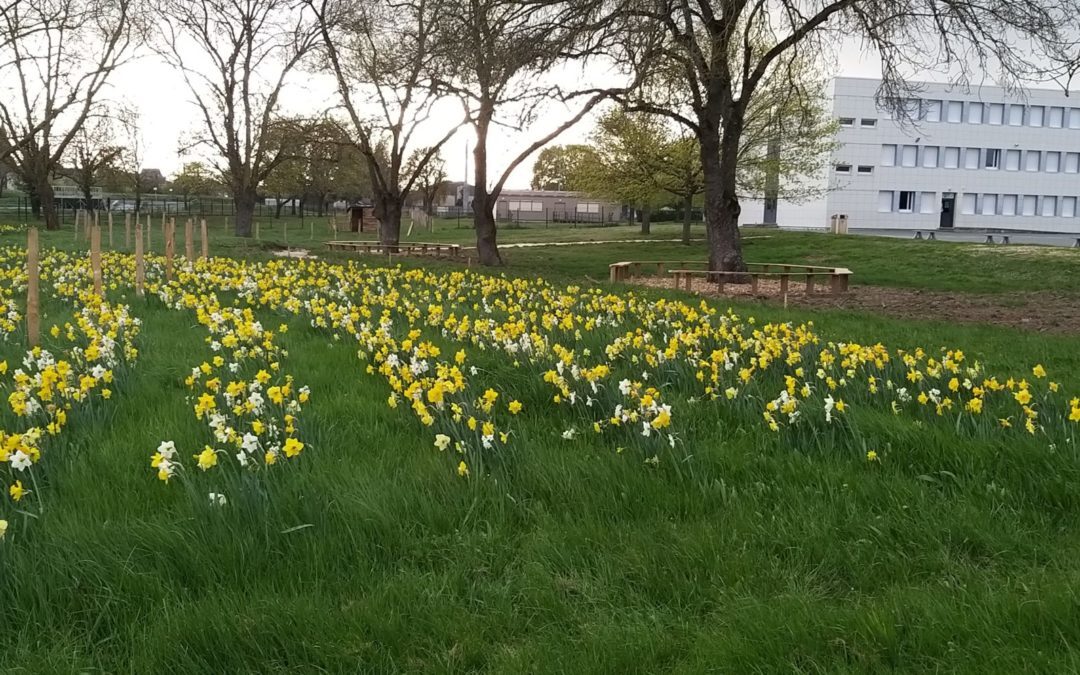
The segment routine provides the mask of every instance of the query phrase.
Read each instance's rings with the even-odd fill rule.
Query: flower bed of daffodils
[[[849,439],[863,461],[883,461],[882,448],[856,441],[855,414],[865,412],[907,420],[918,426],[937,425],[960,438],[1005,438],[1013,434],[1044,437],[1048,445],[1074,443],[1080,424],[1080,400],[1056,382],[1041,364],[1030,364],[1013,373],[991,373],[959,349],[901,350],[882,345],[825,340],[812,324],[765,324],[708,306],[643,295],[466,272],[445,273],[299,260],[260,262],[214,259],[178,264],[175,279],[166,281],[161,258],[148,260],[146,293],[150,301],[193,316],[205,332],[206,358],[190,365],[186,383],[193,418],[206,427],[203,447],[182,448],[165,438],[150,458],[151,470],[165,484],[196,474],[224,476],[221,485],[237,486],[225,476],[257,476],[293,463],[309,451],[301,412],[314,394],[291,375],[278,338],[291,325],[355,347],[359,360],[355,376],[370,378],[384,389],[388,410],[411,419],[434,452],[446,453],[450,469],[463,479],[480,480],[495,464],[528,445],[519,417],[540,420],[569,446],[586,436],[655,464],[674,452],[686,459],[684,419],[708,405],[723,422],[801,438]],[[70,305],[74,320],[51,328],[48,347],[29,351],[21,364],[0,364],[0,387],[8,398],[0,455],[11,501],[19,509],[34,489],[35,468],[64,427],[69,411],[108,404],[115,377],[136,377],[138,322],[129,307],[109,299],[133,296],[133,257],[109,252],[105,257],[105,299],[88,293],[90,270],[84,257],[52,251],[43,255],[43,277],[49,292]],[[0,332],[10,339],[20,329],[24,254],[17,248],[0,250]],[[209,493],[211,503],[226,506],[225,490]]]

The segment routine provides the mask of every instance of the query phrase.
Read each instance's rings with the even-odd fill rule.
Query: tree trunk
[[[281,215],[285,202],[280,195],[275,198],[276,203],[275,206],[275,219],[280,219]]]
[[[485,103],[481,107],[480,113],[475,127],[477,136],[474,152],[474,191],[473,200],[474,226],[476,231],[477,251],[480,264],[487,266],[503,265],[503,261],[497,246],[497,228],[494,209],[498,195],[488,195],[486,143],[490,121],[494,113],[493,107]]]
[[[235,206],[235,236],[251,237],[253,232],[253,221],[255,209],[255,190],[247,188],[234,189],[233,195]]]
[[[640,210],[641,222],[641,229],[640,231],[642,235],[649,235],[651,232],[651,206],[645,206]]]
[[[91,185],[85,184],[81,186],[85,210],[92,211],[96,210],[93,201]]]
[[[476,230],[477,252],[480,264],[487,266],[495,266],[502,265],[503,261],[497,246],[497,229],[494,211],[495,200],[488,195],[486,188],[478,184],[475,189],[473,200],[474,225]]]
[[[691,194],[684,197],[683,206],[683,218],[682,243],[687,246],[691,244],[691,217],[693,201],[693,195]]]
[[[291,199],[291,215],[296,217],[297,213],[297,206],[298,198],[294,196]]]
[[[139,213],[141,209],[142,199],[142,192],[140,187],[136,187],[135,193],[134,210],[135,213]]]
[[[41,215],[41,199],[36,188],[28,185],[28,195],[32,217],[36,220],[40,219]]]
[[[704,180],[704,206],[709,253],[709,269],[713,271],[745,272],[747,268],[742,256],[741,241],[738,226],[741,209],[737,193],[736,171],[740,138],[743,130],[741,120],[730,118],[726,121],[722,141],[718,124],[702,124],[700,136],[700,147]]]
[[[54,193],[53,189],[47,178],[40,182],[35,191],[39,202],[39,213],[44,217],[45,223],[46,230],[58,230],[60,226],[59,223],[59,215],[56,208]]]
[[[379,222],[379,241],[384,247],[384,252],[397,252],[400,241],[400,233],[402,210],[402,204],[400,200],[392,197],[384,197],[377,200],[374,214]]]

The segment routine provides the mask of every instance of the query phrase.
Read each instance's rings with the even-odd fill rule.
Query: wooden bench
[[[350,251],[359,253],[384,255],[393,254],[431,256],[440,257],[461,257],[461,246],[457,244],[419,242],[402,243],[395,246],[384,245],[380,242],[366,241],[349,241],[330,241],[325,244],[330,250],[345,251]]]
[[[722,272],[703,269],[708,263],[704,261],[625,261],[612,264],[609,269],[611,282],[624,282],[639,276],[641,271],[655,269],[657,273],[671,275],[675,289],[691,290],[693,277],[703,277],[708,281],[718,284],[718,290],[722,293],[728,278],[742,279],[749,276],[751,292],[757,294],[760,279],[779,278],[780,294],[788,294],[791,278],[804,281],[807,294],[815,294],[816,281],[826,280],[831,294],[838,295],[847,292],[852,271],[846,268],[802,265],[782,263],[747,263],[747,272]]]

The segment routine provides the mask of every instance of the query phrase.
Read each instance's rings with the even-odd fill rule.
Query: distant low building
[[[496,219],[501,221],[524,222],[581,223],[608,223],[617,222],[622,216],[624,207],[614,202],[596,199],[579,192],[552,190],[533,190],[503,190],[496,207]]]

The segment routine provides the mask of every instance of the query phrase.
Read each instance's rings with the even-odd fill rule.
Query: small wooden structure
[[[731,284],[734,279],[749,277],[750,292],[755,295],[759,292],[759,281],[763,279],[777,279],[779,283],[779,293],[784,296],[789,292],[791,280],[803,281],[806,294],[814,294],[818,282],[824,282],[832,294],[837,295],[847,292],[852,271],[846,268],[775,263],[747,263],[748,272],[719,272],[706,270],[707,262],[698,260],[694,261],[628,261],[615,263],[609,266],[611,282],[625,282],[654,271],[656,275],[670,275],[675,289],[691,290],[694,277],[701,277],[717,285],[717,290],[722,293],[726,282]]]
[[[355,232],[364,232],[366,226],[370,231],[377,232],[379,228],[379,221],[374,215],[372,206],[359,205],[353,205],[348,208],[350,227],[350,231]]]
[[[457,258],[461,257],[461,246],[457,244],[417,242],[401,243],[395,246],[385,245],[379,242],[369,241],[330,241],[325,244],[331,250],[383,255],[394,254]]]

